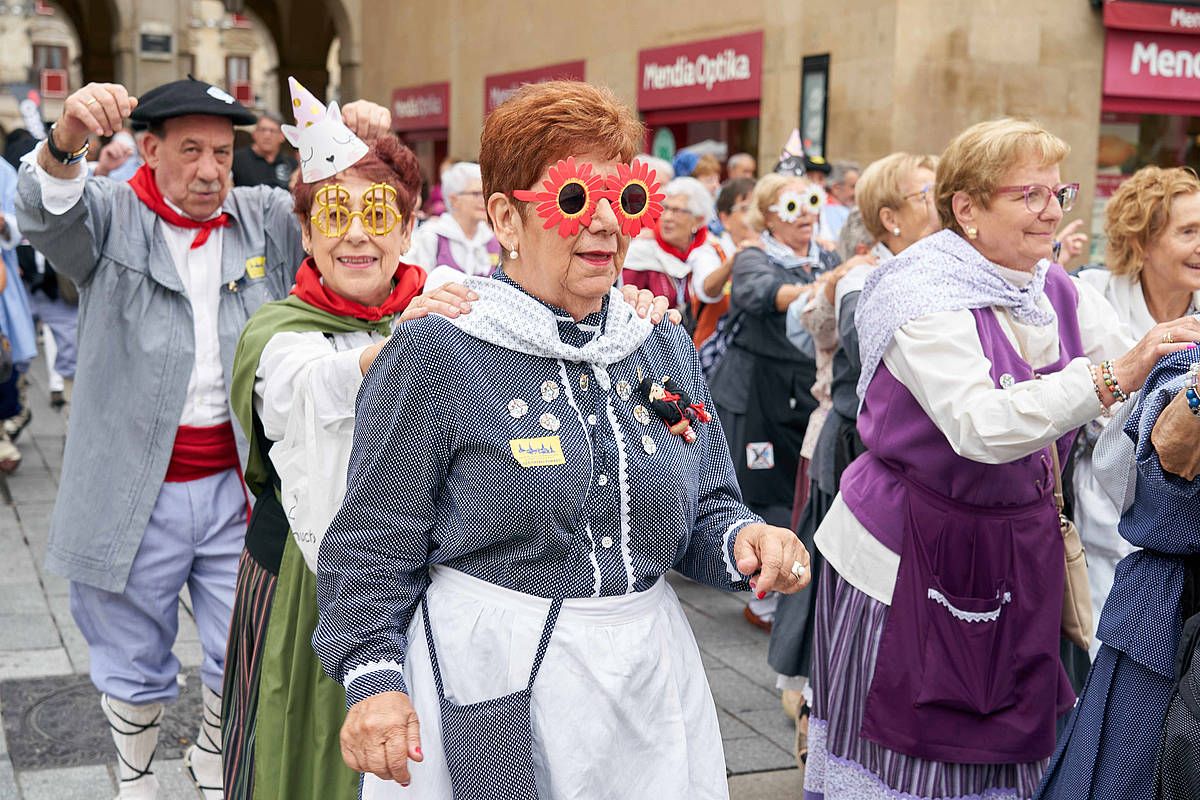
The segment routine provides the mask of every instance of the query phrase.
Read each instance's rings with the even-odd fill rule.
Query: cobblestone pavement
[[[64,417],[49,407],[44,366],[38,360],[30,371],[29,403],[34,417],[17,442],[24,458],[20,467],[0,488],[0,719],[0,800],[107,800],[116,794],[115,760],[94,691],[88,679],[88,648],[70,616],[66,581],[42,570],[49,518],[57,488],[65,431]],[[692,623],[718,709],[733,800],[801,798],[801,777],[791,754],[793,730],[780,705],[774,675],[766,662],[767,637],[747,624],[741,615],[747,595],[728,595],[673,575],[671,580]],[[160,779],[162,800],[198,799],[180,759],[199,718],[199,681],[194,674],[202,656],[186,593],[180,611],[180,631],[175,651],[184,668],[180,702],[169,709],[154,768]],[[95,453],[96,468],[103,469],[104,453]]]

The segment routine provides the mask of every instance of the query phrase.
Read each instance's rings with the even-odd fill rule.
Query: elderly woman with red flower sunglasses
[[[572,81],[526,86],[487,117],[480,156],[490,219],[504,250],[503,266],[490,280],[466,279],[478,298],[471,313],[452,320],[435,315],[400,325],[364,379],[345,502],[326,534],[318,554],[319,621],[313,642],[329,674],[345,686],[349,707],[340,742],[348,765],[365,773],[364,798],[496,797],[512,800],[595,796],[600,786],[612,797],[726,798],[728,791],[716,713],[693,635],[664,574],[671,568],[721,589],[795,592],[807,584],[808,555],[791,531],[766,525],[742,504],[725,442],[693,347],[684,329],[639,320],[613,288],[632,234],[655,223],[658,180],[632,158],[643,137],[642,125],[608,90]]]

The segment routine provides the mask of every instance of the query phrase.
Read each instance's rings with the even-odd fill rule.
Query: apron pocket
[[[927,625],[922,660],[921,687],[915,702],[916,706],[938,706],[986,716],[1016,703],[1012,648],[1008,646],[1007,616],[1003,612],[1012,599],[1005,581],[998,582],[995,596],[988,598],[960,597],[947,593],[937,580],[933,579],[927,591]]]

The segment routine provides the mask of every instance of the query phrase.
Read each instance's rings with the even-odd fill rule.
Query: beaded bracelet
[[[1103,360],[1100,366],[1104,383],[1117,401],[1122,403],[1127,401],[1129,397],[1121,388],[1114,371],[1112,360]]]
[[[1096,397],[1101,408],[1101,415],[1105,417],[1112,417],[1110,409],[1105,404],[1103,395],[1100,387],[1102,380],[1099,367],[1094,365],[1090,365],[1089,370],[1093,383],[1093,387]]]
[[[1193,364],[1189,369],[1187,380],[1185,384],[1185,396],[1191,413],[1200,418],[1200,394],[1197,393],[1197,384],[1200,377],[1200,364]]]

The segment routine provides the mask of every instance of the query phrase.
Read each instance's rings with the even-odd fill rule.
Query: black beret
[[[138,104],[130,117],[135,126],[144,128],[171,118],[188,115],[206,115],[228,117],[234,125],[249,125],[257,122],[257,115],[239,103],[225,91],[213,85],[189,77],[159,86],[140,96]]]

